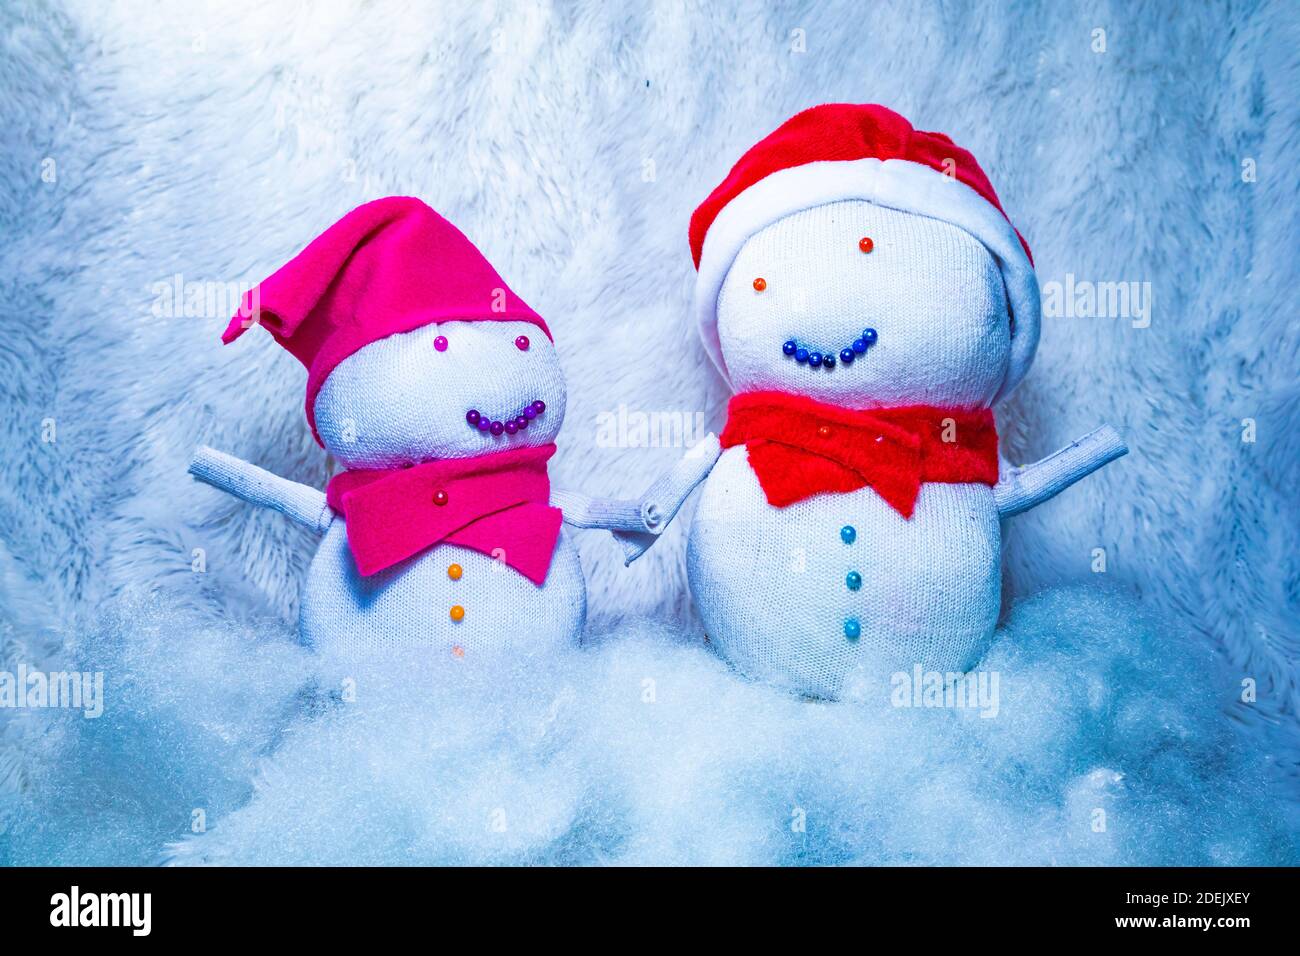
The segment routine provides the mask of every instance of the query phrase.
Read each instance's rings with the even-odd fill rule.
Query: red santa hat
[[[315,398],[328,375],[343,360],[372,342],[431,324],[454,320],[526,321],[552,336],[542,318],[512,293],[480,251],[458,229],[423,202],[412,197],[388,197],[356,207],[309,244],[302,252],[249,292],[221,339],[228,345],[254,324],[260,324],[307,368],[306,415],[319,444],[314,415]]]
[[[1011,366],[997,398],[1006,397],[1029,369],[1040,333],[1040,297],[1029,248],[1005,215],[992,185],[972,154],[943,134],[916,130],[906,118],[880,105],[826,104],[800,112],[747,151],[694,213],[690,223],[690,244],[698,273],[694,309],[705,348],[719,370],[727,377],[717,331],[716,305],[720,289],[734,259],[748,238],[780,219],[798,211],[837,201],[858,199],[944,221],[965,230],[985,246],[999,265],[1006,289],[1012,324]]]

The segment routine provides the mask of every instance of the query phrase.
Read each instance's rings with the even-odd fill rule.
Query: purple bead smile
[[[530,422],[545,412],[546,406],[542,400],[535,400],[525,407],[523,411],[515,417],[505,420],[493,420],[473,408],[466,412],[466,422],[480,432],[489,433],[496,438],[504,434],[512,435],[527,428]]]

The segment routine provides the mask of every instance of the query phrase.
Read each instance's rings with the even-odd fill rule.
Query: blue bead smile
[[[782,350],[785,356],[794,358],[797,363],[813,368],[824,368],[829,371],[835,369],[837,362],[835,353],[815,351],[799,344],[797,340],[791,339],[783,343]],[[874,328],[865,328],[861,335],[848,346],[840,350],[838,358],[840,364],[847,366],[851,365],[857,357],[866,353],[878,341],[878,334]]]

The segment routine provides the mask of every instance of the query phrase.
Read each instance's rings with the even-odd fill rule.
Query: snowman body
[[[342,465],[358,469],[396,469],[435,459],[472,458],[510,449],[553,442],[563,423],[566,389],[554,345],[533,324],[509,321],[448,321],[380,339],[339,363],[322,386],[315,403],[315,420],[323,445]],[[332,521],[311,564],[301,593],[300,639],[326,657],[356,659],[384,652],[424,648],[441,653],[544,652],[577,643],[585,618],[585,583],[576,549],[561,531],[545,580],[537,585],[498,556],[447,543],[435,544],[410,558],[368,576],[360,574],[347,540],[345,519],[340,514]],[[465,417],[471,408],[490,418],[509,418],[539,399],[546,410],[515,434],[492,435],[469,424]]]
[[[436,653],[546,653],[574,645],[585,618],[585,585],[578,552],[562,531],[545,581],[538,586],[499,560],[473,550],[448,544],[436,545],[415,557],[365,578],[359,574],[347,542],[344,520],[333,522],[310,565],[302,593],[300,631],[303,641],[325,656],[352,660],[384,652],[427,648]],[[457,622],[449,614],[451,607],[463,607],[465,615]],[[456,580],[447,571],[453,565],[461,570]]]
[[[852,492],[818,494],[782,508],[768,503],[741,444],[724,451],[704,483],[687,546],[690,588],[710,641],[742,671],[815,696],[835,697],[851,672],[923,669],[962,672],[976,664],[993,634],[1000,603],[1000,528],[992,488],[982,484],[924,483],[909,518],[899,513],[868,486]],[[780,219],[746,239],[727,272],[717,299],[718,338],[726,372],[736,392],[777,390],[853,410],[925,405],[973,410],[990,407],[1006,375],[1011,335],[1003,281],[994,258],[977,239],[948,223],[857,199],[815,206]],[[785,341],[835,356],[868,328],[876,330],[876,343],[847,366],[813,368],[782,352]]]
[[[979,484],[923,484],[912,518],[905,519],[869,488],[844,494],[820,495],[780,509],[769,505],[747,460],[744,446],[724,450],[703,488],[688,542],[688,574],[692,594],[711,642],[743,672],[819,697],[835,697],[849,672],[864,668],[887,674],[921,664],[925,670],[965,671],[980,660],[994,629],[1000,598],[1000,529],[991,489]],[[855,640],[846,639],[845,623],[857,620],[861,632]],[[845,527],[854,528],[851,542],[841,536]],[[849,587],[851,573],[861,578],[857,588]]]

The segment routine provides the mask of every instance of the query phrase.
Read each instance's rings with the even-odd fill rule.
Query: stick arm
[[[1119,434],[1109,425],[1104,425],[1038,462],[1004,471],[992,492],[1000,518],[1013,516],[1045,502],[1076,482],[1128,452],[1128,448]]]
[[[561,509],[564,522],[576,528],[589,529],[636,531],[646,531],[646,525],[637,500],[630,500],[593,497],[576,491],[556,489],[551,492],[551,504]]]
[[[327,504],[326,495],[317,489],[276,475],[241,459],[205,446],[199,446],[187,470],[196,478],[247,502],[274,510],[318,533],[325,533],[335,516]]]
[[[688,451],[676,465],[648,488],[638,501],[638,507],[643,523],[643,528],[616,530],[612,532],[624,550],[624,562],[626,567],[647,551],[671,522],[694,489],[708,476],[721,454],[722,448],[716,435],[710,433]]]

